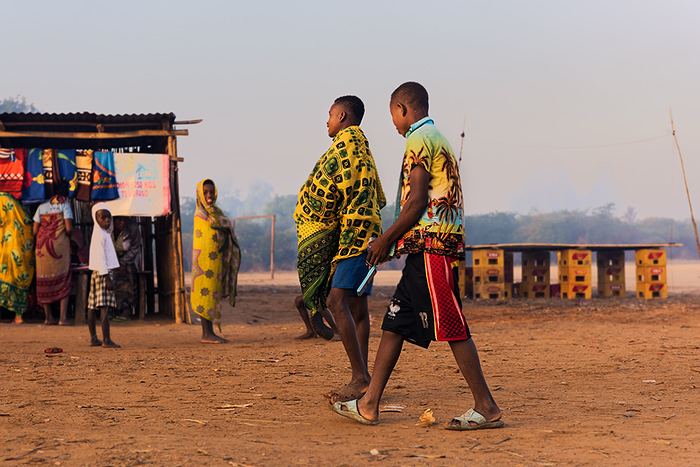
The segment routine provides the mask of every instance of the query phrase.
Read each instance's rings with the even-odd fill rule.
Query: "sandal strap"
[[[473,422],[477,424],[477,425],[481,425],[488,422],[487,421],[484,416],[477,412],[473,409],[469,409],[469,410],[460,416],[453,419],[458,420],[462,426],[466,426]]]

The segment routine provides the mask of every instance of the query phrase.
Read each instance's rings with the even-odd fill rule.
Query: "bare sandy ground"
[[[382,413],[380,426],[364,427],[331,413],[321,393],[346,383],[350,369],[341,342],[293,339],[304,330],[292,302],[298,290],[292,274],[277,274],[274,281],[265,275],[241,275],[240,299],[236,309],[225,309],[223,330],[231,345],[200,345],[200,327],[174,324],[159,318],[113,325],[113,339],[124,347],[117,350],[89,347],[87,328],[0,323],[0,392],[0,465],[132,466],[141,465],[252,465],[257,466],[324,465],[450,466],[473,465],[555,466],[560,465],[697,465],[700,461],[700,296],[675,293],[668,300],[644,301],[635,298],[576,300],[512,300],[504,302],[465,302],[464,310],[477,345],[486,377],[503,412],[504,429],[452,433],[441,428],[442,424],[471,407],[471,395],[445,343],[434,343],[428,351],[407,344],[385,393],[384,403],[406,406],[401,412]],[[369,361],[373,361],[381,332],[378,325],[399,273],[382,271],[369,305],[373,319]],[[426,408],[432,409],[437,420],[430,428],[415,425]],[[48,347],[61,347],[65,352],[48,358],[43,351]]]

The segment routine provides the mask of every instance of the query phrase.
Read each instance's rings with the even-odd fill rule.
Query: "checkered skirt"
[[[107,290],[106,281],[107,275],[102,275],[97,271],[93,271],[91,277],[90,290],[88,300],[88,309],[98,309],[105,306],[116,308],[117,304],[114,291]],[[109,271],[109,276],[114,284],[114,275],[112,271]]]

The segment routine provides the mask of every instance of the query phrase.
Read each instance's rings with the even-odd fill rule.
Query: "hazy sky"
[[[356,94],[366,103],[364,124],[388,199],[394,199],[404,141],[392,125],[388,109],[388,96],[402,81],[420,81],[430,92],[432,117],[459,154],[461,132],[466,113],[466,133],[461,170],[467,213],[589,208],[615,202],[618,214],[633,205],[641,216],[689,217],[678,157],[670,132],[669,107],[672,107],[691,191],[700,212],[700,1],[605,0],[567,1],[323,1],[63,1],[0,0],[3,22],[3,71],[0,75],[0,99],[21,94],[43,111],[117,113],[174,112],[179,119],[205,119],[179,140],[182,195],[192,195],[199,179],[213,177],[222,192],[237,190],[244,197],[252,180],[268,180],[280,195],[296,193],[329,143],[325,126],[329,105],[339,95]],[[634,144],[615,145],[658,137],[662,138]]]

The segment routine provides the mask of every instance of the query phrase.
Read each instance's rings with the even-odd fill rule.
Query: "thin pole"
[[[275,229],[275,215],[270,216],[272,220],[271,229],[271,266],[270,264],[271,279],[274,279],[274,251]]]
[[[460,151],[458,163],[458,169],[461,165],[462,157],[463,145],[465,136],[466,120],[466,112],[465,114],[463,126],[463,130],[461,134],[461,138]]]
[[[693,225],[698,253],[700,257],[700,241],[698,235],[697,226],[694,217],[691,200],[690,196],[682,157],[679,145],[676,137],[672,114],[672,109],[670,109],[670,115],[673,135],[677,149],[679,154],[681,165],[685,186],[690,209],[691,216],[691,220]]]

